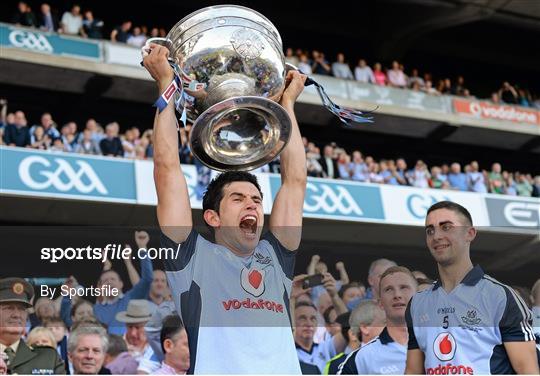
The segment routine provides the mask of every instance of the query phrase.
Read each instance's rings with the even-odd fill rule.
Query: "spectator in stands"
[[[124,138],[122,141],[122,146],[124,150],[124,155],[122,155],[126,158],[135,158],[135,135],[133,130],[132,129],[128,129],[125,133]]]
[[[467,174],[467,180],[468,190],[471,191],[481,193],[487,193],[487,188],[483,173],[479,170],[479,166],[477,161],[472,161],[470,166],[470,170]]]
[[[97,123],[95,119],[91,118],[86,121],[85,129],[89,129],[91,133],[92,140],[98,144],[98,146],[100,142],[105,136],[103,130],[103,129],[99,123]]]
[[[104,26],[104,22],[100,19],[94,18],[93,11],[87,9],[84,13],[83,28],[86,35],[91,39],[103,39],[103,35],[102,30]]]
[[[294,65],[292,66],[299,67],[299,63],[300,61],[298,57],[297,56],[296,57],[292,48],[288,47],[286,50],[285,57],[286,64],[287,63]]]
[[[309,75],[313,74],[311,64],[306,54],[302,53],[299,57],[299,61],[298,68],[303,74]]]
[[[346,284],[345,284],[340,288],[338,293],[343,302],[349,310],[354,307],[359,303],[361,299],[365,298],[366,290],[365,286],[359,282],[351,282]]]
[[[54,344],[52,347],[56,349],[61,358],[64,362],[66,370],[66,373],[69,373],[69,361],[67,347],[67,339],[68,331],[66,325],[62,319],[58,316],[54,316],[44,322],[44,326],[51,331],[54,340]]]
[[[517,192],[519,196],[531,197],[532,195],[533,188],[526,175],[518,172],[516,172],[515,175],[516,184],[515,184]]]
[[[82,137],[77,144],[75,148],[74,152],[82,154],[96,155],[100,155],[101,151],[97,143],[92,138],[92,131],[86,127],[82,133]]]
[[[379,163],[371,163],[368,168],[369,170],[369,182],[381,184],[384,183],[384,179],[381,172]]]
[[[323,157],[319,161],[322,168],[323,176],[327,178],[334,179],[339,177],[339,174],[337,162],[334,158],[334,147],[331,145],[326,145],[324,148],[324,153]]]
[[[450,78],[445,78],[444,80],[440,80],[439,83],[437,90],[442,94],[447,95],[453,94],[452,93],[452,84]]]
[[[369,268],[368,275],[368,282],[369,286],[366,292],[365,298],[368,299],[378,300],[379,296],[379,286],[380,278],[385,271],[389,268],[397,265],[394,261],[383,258],[375,260],[371,263]]]
[[[491,95],[490,101],[495,104],[502,104],[502,102],[498,93],[499,92],[493,92]]]
[[[344,152],[340,154],[338,161],[338,165],[339,177],[342,179],[348,180],[351,179],[353,171],[352,168],[351,156]]]
[[[503,178],[501,172],[501,165],[498,163],[493,163],[491,171],[488,176],[489,180],[489,190],[492,194],[493,193],[503,194],[505,190]]]
[[[386,323],[386,316],[384,311],[378,303],[374,300],[364,300],[352,312],[349,322],[351,332],[355,334],[361,342],[359,347],[364,346],[380,334]]]
[[[159,369],[153,372],[153,374],[158,375],[185,374],[189,368],[190,364],[190,358],[187,333],[179,316],[175,314],[176,315],[170,315],[164,318],[160,336],[161,345],[164,355],[164,359]]]
[[[364,182],[368,181],[369,177],[369,173],[367,165],[363,159],[362,153],[357,150],[352,153],[352,162],[351,166],[352,170],[352,180],[358,181],[360,182]]]
[[[19,1],[17,6],[18,10],[15,14],[12,19],[12,23],[13,23],[19,26],[35,27],[39,26],[38,25],[35,14],[32,11],[30,7],[27,2],[23,1]]]
[[[375,78],[373,72],[373,70],[367,65],[366,60],[362,59],[360,59],[356,68],[355,69],[354,73],[355,75],[355,79],[360,82],[367,83],[375,84]]]
[[[407,85],[409,88],[413,88],[413,85],[416,84],[418,85],[419,89],[423,90],[425,85],[424,79],[419,76],[418,69],[413,67],[411,75],[408,77],[407,81]]]
[[[49,329],[41,326],[39,326],[32,329],[28,334],[26,343],[30,346],[46,346],[56,348],[56,342],[52,333]]]
[[[308,146],[308,151],[306,154],[306,164],[307,168],[308,176],[317,177],[323,177],[323,170],[321,164],[319,163],[320,157],[320,151],[314,144],[310,142]]]
[[[30,134],[29,130],[27,126],[27,122],[26,117],[23,111],[15,111],[14,122],[15,123],[6,125],[4,131],[4,141],[6,145],[11,146],[25,147],[30,145]]]
[[[30,134],[33,135],[37,127],[42,127],[46,136],[47,136],[52,140],[56,138],[61,136],[60,133],[56,127],[56,123],[54,122],[50,113],[46,112],[42,114],[40,120],[40,124],[33,125],[30,129]],[[35,142],[32,140],[31,138],[31,142]]]
[[[395,178],[396,170],[393,161],[388,161],[384,159],[380,161],[380,173],[382,177],[384,185],[385,184],[396,185],[400,185],[399,184],[396,177]],[[391,169],[389,163],[392,162],[393,170]]]
[[[405,88],[407,86],[407,82],[406,77],[398,62],[397,61],[393,61],[392,65],[392,69],[388,70],[387,76],[388,78],[388,82],[390,86],[401,88]]]
[[[385,86],[387,83],[387,78],[386,74],[382,71],[382,66],[381,64],[377,62],[374,66],[373,74],[375,79],[375,83],[376,85]]]
[[[107,156],[124,156],[124,151],[122,142],[118,136],[119,131],[119,127],[118,123],[114,122],[108,124],[105,128],[106,137],[101,140],[99,145],[102,153]]]
[[[35,149],[42,150],[46,150],[50,147],[51,141],[51,139],[46,135],[42,126],[40,125],[33,127],[34,131],[31,135],[31,147]]]
[[[56,31],[59,27],[59,21],[57,15],[51,11],[51,6],[47,3],[43,3],[40,7],[40,13],[38,17],[38,24],[40,29],[47,32],[52,32]]]
[[[104,365],[113,375],[130,374],[137,374],[138,363],[128,351],[127,345],[123,337],[118,335],[110,334],[108,336],[108,344],[107,351],[105,355]]]
[[[332,64],[332,72],[335,77],[345,79],[353,79],[353,76],[349,65],[345,60],[345,55],[341,52],[337,54],[337,61]]]
[[[531,94],[527,89],[522,88],[518,88],[518,103],[520,106],[527,107],[532,107],[532,102],[533,102]]]
[[[144,299],[133,299],[129,301],[126,311],[117,312],[116,319],[118,322],[125,323],[126,327],[125,339],[130,353],[138,363],[138,370],[148,374],[153,374],[159,367],[159,362],[157,362],[152,349],[148,342],[144,328],[146,324],[150,319],[152,315],[150,305],[148,301]]]
[[[294,321],[295,327],[294,334],[299,360],[305,363],[316,365],[321,373],[324,369],[326,362],[344,350],[346,345],[345,339],[341,333],[331,336],[327,336],[323,342],[315,344],[313,339],[317,323],[317,309],[312,303],[306,302],[298,302],[294,309]]]
[[[498,96],[504,103],[509,104],[517,104],[518,102],[518,94],[516,90],[509,82],[505,81],[502,85],[498,92]]]
[[[159,29],[157,27],[153,27],[150,31],[150,38],[160,37],[159,36]]]
[[[465,96],[467,90],[464,83],[464,77],[460,75],[459,77],[458,75],[456,82],[452,87],[451,92],[453,95],[460,96]]]
[[[70,313],[71,315],[71,319],[74,326],[78,322],[82,322],[82,321],[95,319],[94,312],[94,308],[93,304],[86,300],[80,299],[73,307]]]
[[[451,189],[463,191],[467,191],[468,189],[467,178],[465,174],[461,171],[461,167],[459,163],[456,162],[451,165],[450,169],[450,173],[448,175],[448,181]]]
[[[146,35],[142,33],[142,31],[141,27],[137,26],[135,26],[132,33],[128,38],[126,43],[135,47],[140,48],[146,43],[147,37]]]
[[[411,185],[418,188],[429,188],[429,182],[430,176],[427,165],[421,160],[418,160],[415,166],[415,168],[408,173],[408,180]]]
[[[153,273],[153,280],[150,288],[149,297],[150,302],[158,306],[165,301],[170,299],[170,292],[168,286],[166,275],[164,271],[159,269],[155,269]]]
[[[110,40],[114,42],[126,43],[130,35],[129,32],[130,31],[132,26],[132,22],[128,20],[126,20],[119,26],[115,27],[112,31],[110,36]]]
[[[442,172],[441,168],[437,166],[433,166],[431,169],[431,172],[430,187],[437,189],[445,189],[443,186],[446,181],[447,180],[442,178]]]
[[[532,197],[540,197],[540,175],[534,177],[533,184]]]
[[[517,195],[517,188],[512,174],[507,171],[503,171],[502,176],[505,188],[504,194],[515,196]]]
[[[61,130],[62,139],[64,147],[64,151],[71,152],[75,152],[77,145],[77,126],[75,122],[69,122],[63,126]]]
[[[312,53],[313,59],[312,67],[312,71],[314,74],[331,76],[332,74],[332,69],[329,63],[325,58],[324,54],[316,50],[315,49]]]
[[[108,345],[108,339],[104,328],[97,326],[81,326],[72,332],[68,341],[68,353],[71,364],[72,362],[74,374],[98,374],[103,366],[105,355]]]
[[[83,29],[83,21],[82,16],[80,12],[80,7],[78,4],[74,4],[69,12],[65,11],[60,21],[61,27],[58,31],[66,34],[73,35],[79,35],[85,37],[87,36]]]
[[[34,315],[30,315],[30,319],[33,327],[37,326],[41,326],[48,320],[57,315],[57,309],[54,301],[46,297],[41,297],[36,300],[34,307]]]
[[[397,180],[400,185],[410,185],[407,175],[407,166],[406,161],[402,158],[398,158],[396,162],[395,171],[396,172],[392,171],[394,176]]]
[[[425,85],[423,89],[427,94],[436,95],[440,95],[440,94],[433,86],[433,84],[431,80],[427,80],[426,82],[425,80]]]

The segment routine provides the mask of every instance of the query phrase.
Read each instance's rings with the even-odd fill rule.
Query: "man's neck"
[[[0,337],[0,344],[1,344],[7,347],[12,345],[17,342],[20,338],[20,335],[18,335],[3,333]]]
[[[173,361],[172,363],[167,356],[163,362],[165,364],[174,370],[176,374],[186,374],[187,369],[179,369],[173,365]]]
[[[469,257],[450,265],[442,265],[438,264],[438,269],[440,280],[442,286],[446,292],[451,292],[464,278],[473,268],[473,265]]]
[[[398,343],[402,345],[407,345],[408,341],[408,331],[405,322],[399,322],[393,323],[389,320],[387,324],[387,329],[388,333],[393,340]]]
[[[230,244],[222,237],[217,234],[216,234],[215,238],[216,242],[216,244],[220,245],[226,248],[231,251],[231,252],[237,256],[242,257],[247,257],[251,256],[254,252],[254,250],[252,250],[248,253],[246,253],[238,249]]]
[[[311,338],[295,338],[295,342],[302,348],[307,351],[310,351],[313,345],[313,339]]]
[[[159,305],[164,301],[164,297],[161,295],[153,294],[151,291],[149,295],[151,301],[157,305]]]

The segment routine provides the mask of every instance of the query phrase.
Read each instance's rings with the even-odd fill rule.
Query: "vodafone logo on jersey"
[[[438,335],[435,340],[433,344],[433,349],[434,353],[439,360],[444,361],[448,361],[453,359],[455,354],[456,348],[456,342],[452,334],[447,332],[443,332]]]
[[[242,288],[247,292],[252,295],[256,297],[260,296],[264,293],[265,287],[265,280],[264,282],[265,275],[265,271],[260,269],[254,268],[243,268],[241,272],[240,280]]]

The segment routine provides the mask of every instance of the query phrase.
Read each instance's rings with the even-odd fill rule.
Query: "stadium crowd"
[[[390,66],[384,66],[380,62],[376,62],[370,67],[362,57],[352,69],[343,52],[338,53],[334,62],[327,60],[324,53],[317,50],[310,51],[302,49],[287,48],[285,53],[286,61],[296,66],[305,74],[315,74],[331,76],[377,85],[421,91],[429,94],[440,95],[444,94],[474,98],[467,86],[463,75],[458,75],[454,81],[448,77],[442,77],[436,80],[431,73],[427,72],[420,74],[418,68],[413,68],[407,76],[403,63],[396,61],[391,62]],[[47,3],[41,3],[37,12],[33,11],[29,1],[19,1],[11,20],[15,25],[38,28],[44,31],[76,36],[93,39],[107,39],[113,42],[128,44],[139,48],[143,46],[148,38],[157,37],[165,37],[167,33],[166,29],[161,26],[135,25],[129,18],[111,28],[105,25],[104,21],[94,15],[91,9],[82,10],[80,5],[74,3],[70,9],[54,9]],[[527,88],[505,81],[498,89],[493,91],[489,100],[496,104],[509,104],[540,109],[540,97],[532,92]],[[104,31],[111,29],[110,34]]]
[[[412,167],[403,158],[387,159],[382,156],[377,160],[371,156],[364,156],[360,150],[348,151],[332,142],[321,148],[303,137],[307,160],[308,176],[348,180],[369,183],[411,186],[419,188],[449,189],[453,190],[512,195],[540,197],[540,177],[519,171],[511,172],[503,170],[500,163],[493,163],[489,170],[480,168],[478,162],[472,161],[463,167],[457,162],[429,167],[421,160],[416,161]],[[7,113],[7,101],[0,98],[0,144],[52,151],[141,159],[153,158],[152,128],[142,132],[135,126],[129,128],[121,135],[119,123],[113,122],[103,127],[93,118],[88,119],[82,132],[74,121],[70,121],[59,128],[50,113],[43,113],[39,122],[30,126],[23,111]],[[188,145],[189,132],[192,126],[188,125],[180,130],[181,143],[180,152],[180,162],[186,164],[194,164],[194,159]],[[279,156],[278,159],[263,167],[258,171],[279,173]]]
[[[56,368],[53,372],[70,374],[184,374],[189,368],[190,362],[187,333],[175,310],[165,271],[154,267],[150,259],[141,256],[139,274],[130,256],[123,260],[130,281],[123,281],[109,260],[103,263],[103,270],[95,270],[96,288],[113,288],[121,293],[116,295],[105,293],[97,297],[95,303],[75,294],[73,298],[56,293],[54,296],[44,296],[42,287],[36,286],[33,294],[29,283],[21,283],[22,279],[0,279],[0,349],[10,349],[8,344],[23,339],[25,346],[42,351],[41,363],[54,364]],[[381,281],[387,271],[411,273],[407,269],[397,265],[393,260],[377,259],[365,270],[367,277],[366,285],[362,281],[350,281],[348,267],[342,262],[335,263],[336,279],[320,255],[313,255],[305,273],[293,277],[290,307],[294,325],[294,338],[302,371],[310,374],[336,374],[338,365],[345,360],[345,356],[379,335],[385,323],[385,312],[376,302],[384,294],[380,291]],[[535,320],[540,318],[540,279],[531,287],[513,286],[534,313]],[[13,361],[7,350],[1,352],[5,356],[0,357],[0,374],[7,372],[6,363],[12,362],[11,373],[31,373],[23,365]],[[431,287],[434,281],[423,271],[412,271],[415,280],[414,290],[419,291]],[[146,231],[134,231],[134,250],[146,250],[151,238]],[[28,310],[8,311],[13,303],[12,290],[26,293],[26,299],[19,296],[17,302],[27,302]],[[69,277],[58,291],[82,288],[74,276]],[[21,329],[15,334],[3,329],[8,321],[18,317]],[[307,276],[321,275],[320,282],[310,287],[303,283]],[[540,336],[540,322],[535,321],[537,336]],[[10,331],[15,325],[10,321]]]

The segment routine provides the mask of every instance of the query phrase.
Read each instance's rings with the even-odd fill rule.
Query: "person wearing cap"
[[[65,374],[64,364],[55,349],[50,347],[33,346],[33,347],[28,346],[22,338],[28,316],[27,309],[33,306],[30,302],[34,295],[34,291],[32,286],[22,278],[5,278],[0,280],[0,353],[5,354],[8,373],[13,374]]]
[[[138,372],[150,374],[159,368],[160,364],[157,357],[148,342],[145,331],[145,326],[151,318],[152,314],[149,302],[143,299],[134,299],[129,301],[126,311],[122,311],[117,313],[115,318],[118,322],[125,323],[126,327],[125,339],[130,353],[139,363]]]

